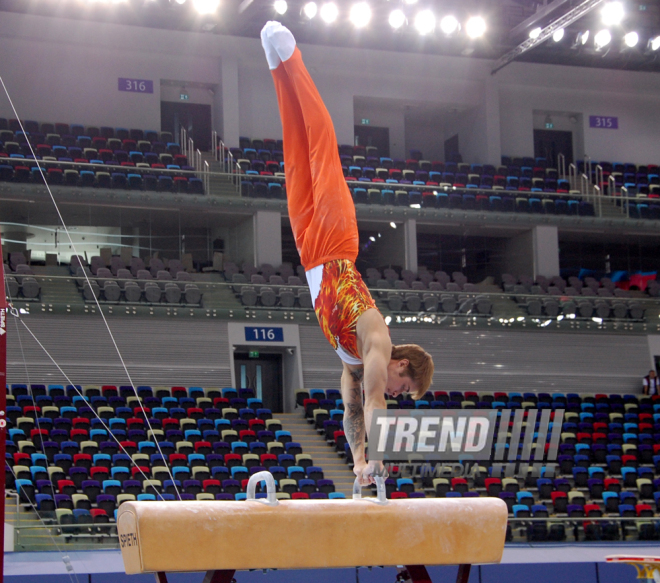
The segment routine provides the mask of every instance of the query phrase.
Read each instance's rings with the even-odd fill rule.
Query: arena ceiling
[[[196,7],[212,0],[0,0],[0,10],[174,30],[192,31],[257,38],[264,23],[271,19],[280,20],[293,31],[299,42],[333,46],[341,46],[491,59],[504,66],[512,59],[529,62],[641,71],[660,71],[660,0],[622,0],[623,18],[619,24],[604,25],[602,11],[609,0],[467,0],[368,0],[373,15],[368,25],[357,29],[348,19],[351,8],[359,0],[335,0],[339,15],[333,24],[322,21],[320,9],[327,0],[317,0],[319,11],[312,20],[305,15],[304,6],[309,0],[289,0],[286,14],[276,14],[273,0],[219,0],[219,5],[213,14],[200,15]],[[436,17],[436,27],[432,32],[421,36],[415,28],[415,16],[426,8]],[[487,28],[482,37],[471,39],[466,33],[467,20],[473,16],[483,17]],[[530,34],[535,28],[549,34],[558,28],[560,20],[564,22],[562,40],[556,41],[551,36],[543,42],[530,40]],[[443,33],[440,26],[441,19],[448,15],[456,16],[460,29],[449,35]],[[390,13],[399,8],[407,19],[400,29],[394,31],[388,22]],[[612,40],[600,49],[593,43],[597,33],[607,28]],[[635,47],[625,46],[624,35],[637,32],[638,41]],[[536,45],[518,55],[522,43]]]

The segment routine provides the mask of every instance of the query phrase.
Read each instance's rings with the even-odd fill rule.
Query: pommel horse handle
[[[276,489],[273,475],[267,471],[261,471],[252,475],[248,481],[246,497],[246,501],[257,501],[272,506],[278,506],[278,501],[276,495]],[[266,482],[267,494],[266,500],[262,498],[258,499],[255,494],[257,484],[261,482]]]
[[[388,503],[386,496],[386,491],[384,478],[381,476],[374,476],[375,481],[377,488],[377,498],[367,498],[365,499],[375,503],[384,505]],[[362,500],[361,490],[361,486],[359,483],[359,478],[356,477],[353,487],[353,492],[352,496],[353,500]]]

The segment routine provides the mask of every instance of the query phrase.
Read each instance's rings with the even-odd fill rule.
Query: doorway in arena
[[[389,128],[385,127],[376,127],[368,125],[354,125],[355,145],[367,147],[372,146],[378,148],[378,156],[389,157],[390,151]]]
[[[234,354],[235,376],[238,388],[252,389],[256,397],[262,400],[264,407],[270,409],[274,413],[283,412],[282,356],[278,354],[257,352],[238,352]]]
[[[558,168],[557,161],[557,156],[563,153],[567,165],[573,162],[573,135],[571,131],[550,130],[534,129],[534,154],[536,158],[545,158],[547,161],[547,166],[551,168]]]
[[[212,119],[211,106],[206,104],[161,101],[161,130],[171,132],[176,142],[178,142],[181,128],[185,129],[194,142],[195,148],[205,152],[211,150]]]

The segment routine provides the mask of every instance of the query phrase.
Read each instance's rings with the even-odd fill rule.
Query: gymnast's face
[[[388,366],[388,378],[385,392],[389,396],[395,398],[404,393],[411,393],[417,390],[416,384],[405,372],[410,362],[406,359],[400,360],[391,360]]]

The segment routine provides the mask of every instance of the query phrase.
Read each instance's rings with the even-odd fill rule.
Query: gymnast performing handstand
[[[344,430],[353,455],[355,474],[362,485],[373,483],[375,474],[387,477],[382,462],[365,461],[365,442],[374,410],[387,408],[385,394],[395,397],[405,392],[419,400],[431,385],[434,368],[432,357],[416,344],[393,345],[385,322],[354,264],[359,248],[358,231],[354,205],[342,171],[332,120],[304,64],[292,33],[278,22],[270,21],[261,30],[262,43],[275,85],[282,124],[289,215],[296,244],[306,275],[315,309],[322,331],[343,362],[341,389],[344,406]]]

